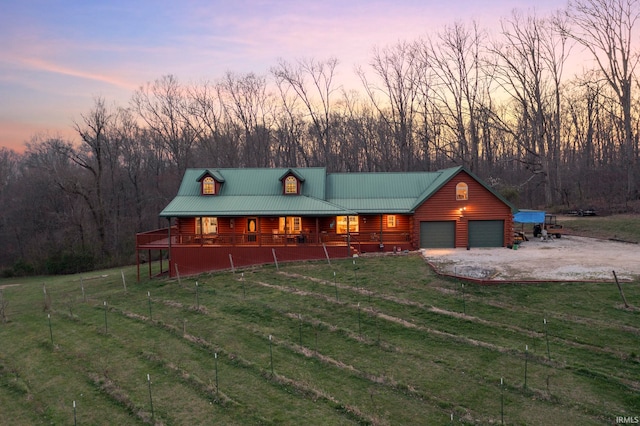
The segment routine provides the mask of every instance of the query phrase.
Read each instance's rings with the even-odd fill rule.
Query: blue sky
[[[392,45],[401,40],[411,41],[439,30],[452,23],[477,21],[483,29],[495,27],[515,9],[533,11],[542,16],[564,5],[556,0],[451,0],[447,2],[430,0],[325,0],[321,1],[289,0],[183,0],[179,1],[157,0],[0,0],[0,145],[22,152],[25,142],[35,136],[61,136],[74,141],[73,123],[92,108],[95,97],[103,97],[109,105],[126,106],[134,91],[143,84],[172,73],[183,83],[214,81],[228,72],[265,74],[281,59],[291,62],[304,57],[322,60],[335,57],[339,62],[337,79],[354,82],[354,65],[366,67],[373,48]]]

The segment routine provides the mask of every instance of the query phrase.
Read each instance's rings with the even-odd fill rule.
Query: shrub
[[[46,269],[48,274],[56,275],[69,274],[89,271],[95,269],[95,260],[91,254],[85,253],[58,253],[60,254],[55,254],[48,258],[46,262]]]
[[[24,276],[31,275],[35,274],[35,267],[31,263],[27,262],[20,258],[13,266],[13,271],[15,276]]]

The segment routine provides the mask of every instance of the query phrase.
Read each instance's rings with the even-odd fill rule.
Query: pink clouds
[[[456,0],[446,3],[429,0],[352,0],[297,1],[279,0],[238,0],[231,2],[200,0],[178,3],[148,1],[100,3],[72,0],[60,3],[44,2],[37,4],[15,0],[6,0],[0,22],[0,55],[0,146],[19,145],[37,132],[48,129],[64,132],[82,112],[90,109],[96,96],[102,96],[108,101],[125,107],[136,88],[163,75],[174,74],[182,81],[213,80],[222,77],[227,71],[265,74],[281,59],[292,61],[303,58],[327,59],[332,56],[339,60],[338,77],[345,81],[357,81],[352,70],[355,65],[367,66],[373,48],[414,40],[458,20],[477,20],[483,24],[509,14],[513,7],[557,8],[557,0],[484,1]]]
[[[97,81],[100,82],[130,90],[135,90],[139,85],[124,81],[113,75],[98,73],[94,73],[63,66],[37,58],[21,58],[20,62],[24,66],[32,69],[36,71],[60,74],[62,75]]]

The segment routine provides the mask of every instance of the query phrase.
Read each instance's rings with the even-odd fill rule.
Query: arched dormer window
[[[297,194],[298,192],[298,181],[296,177],[291,175],[285,178],[284,187],[285,185],[284,192],[286,194]]]
[[[468,186],[465,182],[461,182],[456,185],[456,200],[468,200]]]
[[[214,195],[215,193],[215,180],[210,176],[206,176],[202,181],[202,194],[205,195]]]

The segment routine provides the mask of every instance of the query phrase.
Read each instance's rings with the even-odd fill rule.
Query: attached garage
[[[420,248],[455,248],[455,221],[424,221],[420,223]]]
[[[470,247],[502,247],[504,244],[504,220],[470,220],[468,230],[468,239]]]

